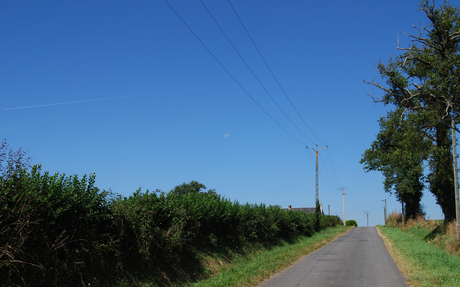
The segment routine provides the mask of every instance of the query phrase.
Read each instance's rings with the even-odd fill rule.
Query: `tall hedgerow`
[[[117,199],[112,206],[113,214],[120,242],[119,259],[122,269],[128,266],[137,266],[136,269],[157,268],[159,264],[167,265],[171,262],[177,262],[179,256],[193,248],[200,249],[238,246],[250,243],[268,243],[274,240],[302,235],[309,235],[314,232],[316,219],[315,214],[307,214],[303,212],[282,209],[277,206],[267,206],[263,204],[240,204],[215,193],[197,192],[176,193],[176,192],[162,193],[137,190],[132,196]],[[341,220],[336,216],[322,216],[318,224],[322,228],[341,225]]]
[[[39,166],[34,166],[30,172],[21,170],[13,176],[2,179],[0,183],[0,277],[5,279],[7,285],[63,286],[76,286],[89,283],[98,283],[101,279],[101,274],[108,274],[106,269],[110,269],[110,246],[112,238],[108,229],[113,226],[107,199],[108,193],[100,191],[95,185],[95,174],[81,177],[56,174],[42,173]]]
[[[34,166],[29,171],[30,161],[22,150],[15,152],[11,151],[0,153],[0,277],[6,286],[112,286],[122,282],[129,285],[139,279],[146,281],[158,279],[160,285],[169,284],[188,276],[191,280],[203,270],[195,256],[197,250],[204,250],[228,248],[233,249],[252,243],[271,244],[279,239],[312,234],[317,223],[321,229],[341,223],[338,217],[321,216],[319,220],[315,215],[262,204],[242,204],[233,202],[211,190],[206,191],[204,185],[197,182],[185,183],[167,193],[161,192],[138,191],[127,197],[114,196],[111,192],[99,190],[95,185],[95,175],[73,176],[56,173],[42,172],[39,165]],[[5,151],[8,145],[2,144],[1,151]]]

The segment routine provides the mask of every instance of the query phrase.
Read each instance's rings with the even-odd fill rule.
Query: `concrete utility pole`
[[[457,146],[456,140],[455,121],[453,117],[451,118],[452,134],[452,143],[453,153],[454,175],[454,180],[455,196],[456,216],[457,238],[457,240],[460,240],[460,212],[459,199],[458,172],[457,157],[456,144]]]
[[[344,200],[344,195],[347,195],[344,192],[345,189],[349,189],[347,188],[341,187],[343,188],[339,188],[337,189],[342,190],[342,199],[343,215],[343,224],[345,227],[345,215]]]
[[[405,222],[404,209],[404,203],[405,202],[401,201],[402,215],[402,224],[403,228],[405,226]]]
[[[318,169],[318,153],[320,149],[324,149],[328,147],[318,147],[318,145],[314,146],[316,147],[310,147],[306,146],[307,149],[311,149],[315,150],[316,154],[316,190],[315,205],[317,200],[318,202],[319,200],[319,183],[318,174],[319,176]]]
[[[383,200],[381,201],[383,201],[385,205],[384,206],[384,225],[386,225],[387,215],[387,199]]]
[[[367,226],[369,226],[369,213],[373,213],[371,212],[365,212],[363,213],[367,214]]]

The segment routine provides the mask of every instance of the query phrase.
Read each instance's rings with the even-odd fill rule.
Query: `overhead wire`
[[[334,187],[334,183],[331,178],[328,171],[327,170],[326,166],[323,160],[323,157],[319,155],[319,159],[320,158],[322,163],[327,176],[329,180],[332,184]]]
[[[164,0],[167,4],[176,15],[208,52],[224,70],[244,92],[261,110],[285,132],[295,140],[304,145],[304,143],[288,131],[265,110],[251,95],[219,60],[193,30],[172,6],[167,0]],[[297,130],[310,141],[313,142],[309,137],[305,135],[285,112],[279,105],[244,59],[241,54],[226,34],[220,25],[202,0],[200,1],[208,13],[240,58],[278,108]],[[230,0],[229,3],[236,16],[240,22],[261,58],[274,79],[290,104],[301,120],[310,131],[323,145],[325,143],[315,134],[302,117],[288,96],[260,51],[249,32],[236,11]],[[322,158],[321,159],[322,163],[326,172],[327,176],[332,184],[334,184],[329,174]],[[339,182],[333,166],[329,151],[328,152],[329,156],[336,180]],[[330,189],[331,189],[327,182],[323,180],[324,184]]]
[[[318,157],[321,161],[322,166],[321,169],[322,170],[323,170],[326,172],[327,178],[332,185],[333,186],[335,186],[335,184],[332,179],[328,171],[328,169],[325,163],[321,154],[322,153],[318,153]],[[322,179],[322,182],[331,190],[333,190],[333,187],[332,189],[324,178],[323,179],[322,173],[319,173],[319,175]],[[315,164],[315,159],[313,159],[313,156],[309,153],[312,160]]]
[[[327,149],[328,154],[332,168],[335,178],[337,181],[338,186],[342,186],[341,185],[339,181],[336,173],[335,170],[332,160],[331,156],[329,152],[329,149]]]
[[[359,210],[346,211],[347,214],[361,212],[373,210],[378,210],[384,208],[382,207],[374,207],[376,208],[371,208]]]
[[[200,0],[200,1],[208,13],[222,33],[235,51],[246,66],[266,93],[278,108],[291,123],[301,134],[311,142],[314,143],[308,136],[304,134],[292,120],[280,106],[273,97],[251,68],[238,50],[233,43],[229,38],[220,25],[211,12],[202,0]]]
[[[270,73],[274,79],[293,109],[305,125],[310,131],[322,144],[326,145],[313,131],[306,122],[300,114],[280,83],[270,67],[268,63],[255,42],[253,38],[246,27],[238,13],[233,5],[230,0],[228,2],[239,21],[252,43]],[[328,149],[328,153],[333,171],[335,177],[339,186],[341,185],[337,177],[334,166],[333,167],[332,160]],[[327,170],[326,165],[322,162],[328,177],[332,184],[334,184]],[[298,129],[295,123],[294,126]],[[204,1],[200,0],[202,3]],[[291,123],[293,122],[289,119]],[[304,133],[302,134],[306,137]]]
[[[239,82],[217,58],[210,50],[205,44],[191,28],[179,14],[171,5],[167,0],[165,0],[166,3],[176,15],[189,30],[202,45],[224,70],[236,83],[245,93],[269,118],[273,121],[283,130],[295,140],[302,144],[302,145],[306,145],[305,144],[289,132],[279,123],[261,106]]]
[[[319,172],[319,177],[321,178],[321,182],[317,184],[319,184],[321,187],[324,184],[329,190],[333,190],[329,184],[328,183],[323,176],[321,172]],[[323,163],[324,170],[325,170],[330,182],[332,183],[332,182],[325,166],[321,158],[322,164]],[[315,165],[316,161],[313,157],[311,153],[309,152],[310,158]],[[317,156],[320,158],[322,157],[321,156]]]
[[[349,191],[348,190],[347,195],[349,199],[348,202],[350,202],[359,208],[366,210],[364,209],[366,209],[360,202],[353,194],[354,193]]]
[[[233,5],[230,0],[228,0],[228,2],[247,34],[254,46],[260,56],[273,77],[281,90],[290,104],[304,124],[317,139],[324,145],[326,145],[325,143],[321,141],[317,135],[316,135],[303,118],[295,107],[294,105],[283,88],[275,75],[265,59],[259,49],[242,20]]]

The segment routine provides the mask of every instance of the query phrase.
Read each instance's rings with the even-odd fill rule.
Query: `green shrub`
[[[345,222],[345,226],[353,226],[358,227],[358,225],[356,221],[354,220],[346,220]]]
[[[205,250],[209,248],[234,248],[254,243],[269,244],[283,238],[291,238],[301,235],[310,236],[315,230],[315,225],[325,228],[341,224],[338,216],[320,216],[319,221],[316,215],[263,204],[241,204],[229,200],[211,190],[204,192],[195,189],[191,192],[143,192],[139,189],[129,197],[115,197],[109,192],[99,190],[95,185],[95,174],[81,177],[41,172],[40,166],[34,166],[30,172],[20,168],[0,179],[0,277],[7,286],[25,285],[32,286],[113,286],[123,278],[128,285],[140,278],[163,278],[159,285],[173,282],[183,275],[178,273],[198,274],[202,271],[193,256],[195,250]],[[193,181],[198,188],[202,185]],[[192,186],[183,183],[182,187]]]
[[[111,263],[110,245],[113,243],[109,231],[112,221],[107,199],[109,193],[101,191],[94,186],[95,175],[84,176],[80,179],[76,176],[68,176],[56,174],[52,176],[47,172],[41,173],[40,166],[34,166],[30,173],[22,171],[13,176],[1,181],[0,190],[0,234],[0,278],[7,278],[7,284],[16,285],[21,285],[25,282],[38,286],[43,285],[56,286],[64,284],[68,285],[77,285],[89,283],[96,284],[104,273],[110,276],[106,270]],[[67,282],[77,282],[71,284]]]
[[[327,215],[323,215],[320,219],[320,228],[323,229],[330,227],[334,227],[343,224],[341,219],[337,216]]]

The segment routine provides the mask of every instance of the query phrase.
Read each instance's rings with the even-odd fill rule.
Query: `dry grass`
[[[456,239],[457,232],[456,221],[454,220],[446,224],[440,220],[427,220],[421,215],[417,216],[417,218],[407,220],[403,226],[402,221],[402,214],[392,212],[387,221],[387,226],[397,227],[404,231],[414,235],[416,232],[419,238],[423,235],[425,241],[432,244],[438,248],[451,255],[460,256],[460,241]]]
[[[388,250],[395,261],[398,267],[407,279],[406,283],[410,286],[426,286],[430,287],[437,286],[460,286],[460,257],[449,255],[446,251],[433,244],[434,240],[428,243],[425,235],[429,235],[429,239],[434,233],[435,237],[440,237],[441,232],[439,228],[433,233],[430,230],[420,226],[420,224],[429,225],[433,225],[433,222],[420,222],[410,227],[401,228],[383,227],[378,227],[379,233],[383,240]],[[445,229],[447,230],[447,224]]]
[[[411,265],[406,260],[402,258],[401,253],[397,250],[389,239],[381,232],[380,228],[376,228],[379,235],[382,239],[385,245],[391,256],[395,262],[398,268],[403,274],[405,277],[409,279],[409,280],[405,282],[410,286],[417,286],[408,278],[411,278],[415,271],[413,269]]]

